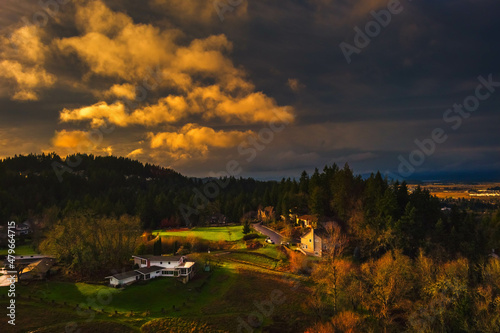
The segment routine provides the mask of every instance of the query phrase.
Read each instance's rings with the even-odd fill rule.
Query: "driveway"
[[[282,236],[275,231],[262,225],[260,223],[256,223],[251,226],[257,231],[271,238],[275,244],[280,245],[283,238]]]

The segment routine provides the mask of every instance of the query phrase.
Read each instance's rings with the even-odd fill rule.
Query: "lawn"
[[[286,256],[284,256],[282,252],[278,250],[278,246],[265,243],[264,242],[264,247],[258,249],[252,250],[250,251],[252,252],[259,253],[275,259],[281,259]]]
[[[30,255],[37,254],[37,252],[33,250],[33,248],[31,244],[26,244],[22,245],[17,245],[15,249],[15,255]],[[0,256],[7,255],[8,253],[8,248],[1,248],[0,251]]]
[[[53,281],[24,284],[17,283],[17,297],[19,326],[10,331],[6,331],[0,326],[2,332],[22,332],[33,331],[46,333],[60,331],[64,331],[64,325],[71,321],[77,322],[81,332],[137,332],[140,326],[154,318],[181,318],[190,327],[197,323],[206,323],[215,328],[234,333],[239,323],[239,317],[248,320],[249,314],[258,310],[263,303],[268,307],[270,298],[273,293],[279,293],[283,301],[273,305],[263,318],[264,326],[274,325],[274,331],[303,331],[300,323],[304,324],[303,309],[299,306],[309,293],[306,284],[301,283],[295,288],[282,272],[265,270],[261,268],[232,262],[224,262],[221,255],[210,255],[210,261],[214,268],[212,273],[200,272],[193,280],[186,284],[170,278],[158,278],[147,283],[131,285],[123,290],[111,288],[101,285]],[[274,260],[255,254],[238,252],[237,256],[269,263]],[[88,305],[95,309],[104,309],[105,313],[97,312],[93,320],[87,323]],[[0,306],[5,308],[7,299],[0,297]],[[6,287],[0,287],[0,294],[6,294]],[[80,304],[80,309],[74,307]]]
[[[247,252],[233,252],[229,254],[228,253],[227,257],[231,258],[248,263],[255,264],[259,266],[262,266],[267,268],[272,269],[276,268],[278,264],[278,260],[268,257],[264,255],[260,255]]]
[[[192,236],[204,239],[211,241],[217,241],[221,240],[230,241],[235,241],[239,240],[243,238],[243,226],[227,226],[225,227],[197,227],[189,230],[181,231],[167,231],[157,230],[153,231],[152,235],[169,236],[174,236],[185,237]]]
[[[193,280],[186,285],[174,278],[159,278],[143,283],[137,283],[122,290],[100,285],[81,283],[59,282],[55,281],[47,282],[31,283],[27,285],[17,284],[17,291],[22,295],[30,295],[37,300],[41,298],[49,302],[54,301],[58,304],[66,303],[74,307],[78,304],[82,309],[90,306],[95,309],[103,309],[110,312],[116,311],[121,312],[144,312],[149,310],[158,314],[164,308],[171,316],[188,315],[194,313],[201,307],[212,301],[231,286],[236,274],[231,264],[226,264],[216,268],[211,275],[204,272],[197,274]],[[0,292],[4,293],[7,287],[0,287]]]

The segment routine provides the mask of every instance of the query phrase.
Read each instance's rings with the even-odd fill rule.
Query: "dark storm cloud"
[[[352,62],[348,64],[339,46],[341,42],[354,43],[355,27],[363,28],[373,18],[370,12],[387,8],[388,1],[298,0],[283,2],[257,0],[245,1],[232,12],[225,13],[223,22],[219,19],[212,2],[152,0],[148,2],[131,2],[111,0],[105,2],[112,10],[122,12],[132,17],[135,23],[151,24],[162,29],[175,28],[181,32],[179,41],[187,45],[192,39],[224,34],[234,45],[229,56],[235,65],[243,70],[256,89],[275,99],[279,105],[293,105],[297,120],[280,133],[260,152],[255,160],[244,166],[244,175],[265,177],[294,176],[302,169],[311,170],[324,164],[350,162],[356,171],[397,170],[399,155],[407,156],[415,148],[414,139],[426,139],[435,127],[444,127],[449,137],[419,169],[422,173],[434,170],[452,171],[499,168],[500,134],[496,129],[499,123],[500,90],[481,103],[479,109],[457,130],[451,130],[443,120],[443,113],[455,103],[462,103],[465,97],[474,93],[478,76],[492,74],[495,81],[500,81],[500,45],[499,40],[500,22],[496,17],[500,10],[499,1],[487,0],[432,1],[428,0],[401,1],[403,9],[360,53],[352,55]],[[37,120],[44,130],[37,131],[35,141],[44,142],[43,149],[47,148],[55,131],[64,128],[59,122],[58,115],[61,110],[90,105],[99,101],[91,91],[110,88],[109,78],[86,76],[89,67],[74,55],[56,55],[48,58],[44,67],[58,79],[52,88],[41,90],[39,102],[14,102],[2,93],[0,116],[3,126],[22,126],[21,115],[31,127]],[[183,172],[200,176],[223,169],[228,160],[241,158],[236,147],[212,150],[203,160],[176,161],[156,153],[154,160]],[[73,23],[74,6],[68,3],[57,20],[50,20],[45,29],[45,40],[79,35]],[[116,151],[124,155],[139,147],[131,142],[148,139],[138,129],[126,128],[120,130],[120,136],[109,137],[105,145],[122,144]],[[0,16],[3,32],[29,11],[26,5],[19,7],[15,1],[7,1]],[[246,129],[242,124],[234,123],[223,125],[208,121],[204,124],[219,130]],[[266,125],[251,125],[252,130],[257,132]],[[290,80],[294,80],[300,89],[291,89]],[[40,9],[34,1],[31,11]],[[162,96],[151,94],[153,100]],[[151,159],[144,153],[143,160]]]

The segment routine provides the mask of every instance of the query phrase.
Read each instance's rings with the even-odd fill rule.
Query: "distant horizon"
[[[500,182],[500,170],[483,170],[479,172],[474,170],[467,170],[450,172],[440,171],[420,173],[416,172],[413,177],[405,178],[395,178],[390,176],[395,176],[397,171],[377,170],[366,172],[360,172],[354,168],[347,162],[355,175],[359,175],[365,179],[371,175],[380,172],[382,176],[394,181],[405,181],[409,184],[426,183],[436,183],[440,182],[447,183],[473,183],[477,182],[484,183],[493,183]],[[299,170],[288,171],[286,175],[271,177],[263,177],[245,173],[244,171],[235,177],[252,178],[261,181],[277,181],[288,178],[298,180],[302,172],[305,171],[311,176],[316,168],[321,172],[325,166],[330,166],[334,164],[317,166],[310,168],[306,168]],[[218,174],[212,170],[203,175],[192,175],[185,173],[181,170],[176,169],[168,166],[161,165],[124,156],[110,155],[98,155],[92,154],[95,156],[106,157],[125,158],[142,163],[143,165],[148,164],[170,169],[186,177],[199,179],[214,178],[207,173],[211,173]],[[26,156],[31,154],[35,155],[42,155],[42,153],[30,153],[26,154],[16,154],[19,156]],[[13,156],[2,156],[0,160],[8,158],[16,158]],[[63,156],[56,154],[64,161],[69,155]],[[341,169],[344,165],[337,164]],[[272,170],[272,172],[281,172],[278,170]],[[270,173],[271,170],[262,172]],[[79,169],[77,166],[75,169]]]

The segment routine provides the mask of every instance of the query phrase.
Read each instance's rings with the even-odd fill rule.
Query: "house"
[[[140,280],[150,280],[159,277],[177,277],[181,279],[183,283],[187,283],[193,277],[195,272],[194,269],[195,262],[189,260],[184,256],[163,256],[142,255],[138,256],[133,256],[134,262],[134,266],[138,268],[133,271],[112,275],[104,278],[106,279],[110,279],[110,285],[116,287],[130,284]]]
[[[44,280],[50,276],[51,268],[55,265],[56,261],[54,258],[46,257],[30,263],[22,270],[22,274],[20,277],[21,280]]]
[[[495,249],[492,249],[492,252],[489,256],[489,257],[500,260],[500,256],[495,253]]]
[[[37,280],[44,279],[50,276],[51,269],[56,263],[56,259],[52,257],[41,255],[24,255],[20,256],[14,256],[14,260],[15,270],[20,273],[20,278],[23,280]],[[4,267],[9,267],[10,263],[7,257],[4,261]]]
[[[210,218],[210,224],[225,224],[226,222],[226,216],[222,214],[218,213],[219,214],[213,214]]]
[[[32,232],[30,224],[26,221],[25,222],[18,224],[16,224],[15,231],[16,236],[25,235],[26,235]]]
[[[318,223],[318,216],[314,215],[304,215],[300,216],[297,216],[296,224],[301,225],[304,227],[307,227],[316,228]]]
[[[149,266],[151,267],[146,267],[136,270],[135,272],[139,273],[139,280],[148,280],[153,279],[157,277],[162,276],[162,273],[163,267],[159,266]]]
[[[123,286],[131,284],[139,280],[139,278],[141,274],[135,271],[128,271],[130,272],[119,273],[121,274],[116,274],[112,276],[106,277],[106,279],[110,278],[110,285],[115,287],[118,286]]]
[[[301,237],[301,241],[300,248],[308,255],[321,257],[323,255],[323,251],[327,250],[327,241],[326,243],[327,236],[326,231],[322,229],[315,229],[311,228]]]

